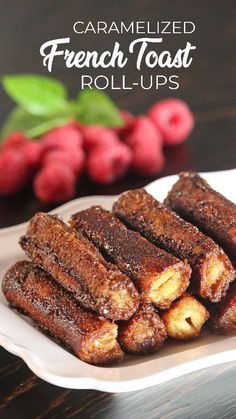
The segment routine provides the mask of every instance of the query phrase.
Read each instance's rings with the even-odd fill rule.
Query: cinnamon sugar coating
[[[226,334],[236,330],[236,281],[230,287],[225,298],[219,304],[215,305],[211,305],[210,310],[211,313],[210,326],[213,331],[220,334]]]
[[[165,308],[169,306],[173,300],[180,296],[188,287],[191,270],[188,264],[181,261],[172,255],[158,248],[149,242],[138,233],[127,229],[124,224],[118,220],[109,212],[100,207],[93,207],[73,215],[70,222],[75,229],[87,237],[97,246],[104,256],[116,264],[121,271],[130,276],[141,293],[143,300],[151,302],[160,308]]]
[[[169,193],[165,202],[166,204],[184,218],[197,226],[206,234],[208,235],[221,246],[231,259],[235,267],[236,265],[236,205],[211,188],[207,182],[194,172],[184,172],[180,174],[180,178],[175,184]]]
[[[113,264],[106,262],[95,246],[84,237],[77,234],[73,231],[57,217],[38,212],[31,220],[28,226],[26,235],[21,238],[20,243],[22,247],[33,262],[40,266],[53,276],[58,283],[73,294],[73,295],[85,308],[90,309],[107,318],[114,320],[126,320],[131,317],[138,307],[139,301],[139,295],[131,280],[126,276]]]
[[[83,361],[98,365],[109,364],[123,359],[123,353],[116,339],[117,333],[117,325],[105,319],[101,319],[93,313],[85,311],[77,304],[73,297],[57,284],[52,277],[31,262],[23,261],[17,263],[9,269],[4,278],[2,286],[3,292],[10,304],[25,314],[29,315],[43,331],[56,339]]]
[[[171,253],[182,260],[187,260],[192,269],[191,286],[192,291],[213,302],[219,302],[225,295],[230,283],[234,280],[235,272],[230,260],[220,247],[211,239],[198,230],[198,228],[180,218],[175,212],[160,203],[143,189],[138,189],[122,194],[114,205],[113,212],[117,217],[129,227],[137,231],[153,243]]]
[[[127,321],[121,322],[119,323],[118,340],[121,345],[122,349],[126,352],[136,354],[149,354],[157,351],[163,344],[167,336],[166,329],[162,320],[153,305],[149,303],[142,302],[139,308],[135,314]]]

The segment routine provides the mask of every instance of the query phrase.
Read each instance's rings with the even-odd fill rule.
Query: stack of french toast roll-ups
[[[122,194],[114,205],[112,213],[98,206],[73,214],[67,226],[59,217],[38,212],[30,221],[26,233],[19,241],[30,261],[18,262],[8,270],[3,280],[3,291],[10,305],[31,317],[36,325],[85,362],[98,365],[108,364],[121,360],[125,354],[147,354],[157,351],[163,344],[167,337],[179,340],[189,340],[198,336],[206,322],[211,331],[226,333],[236,328],[236,287],[234,283],[236,256],[236,206],[214,190],[197,173],[182,173],[162,205],[143,189],[133,190]]]

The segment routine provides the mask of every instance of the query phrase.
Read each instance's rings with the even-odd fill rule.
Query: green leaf
[[[21,107],[32,114],[37,115],[44,115],[55,114],[59,112],[62,113],[67,105],[67,92],[63,84],[59,81],[50,77],[26,74],[22,74],[18,75],[7,75],[2,77],[3,86],[8,95]]]
[[[16,107],[11,112],[2,127],[1,132],[1,142],[11,133],[15,131],[20,131],[24,133],[31,138],[35,138],[43,134],[49,130],[54,128],[65,124],[71,120],[70,116],[53,117],[55,118],[49,117],[32,115],[23,109]]]
[[[36,138],[42,135],[52,129],[57,127],[62,126],[66,124],[71,121],[71,118],[67,116],[60,116],[62,117],[53,118],[46,120],[40,124],[37,125],[31,128],[26,130],[26,135],[30,138]]]
[[[76,102],[77,113],[77,117],[81,123],[91,125],[95,124],[113,127],[118,127],[124,125],[118,109],[108,95],[101,91],[95,90],[86,89],[86,90],[81,91]]]

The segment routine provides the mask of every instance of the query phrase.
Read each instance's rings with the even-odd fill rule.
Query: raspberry
[[[34,191],[37,198],[41,201],[45,203],[57,202],[69,200],[74,196],[75,192],[76,180],[75,176],[73,172],[69,167],[64,164],[55,162],[47,165],[40,170],[36,176],[34,180]]]
[[[112,147],[106,148],[101,147],[97,147],[93,148],[88,156],[87,167],[88,173],[92,180],[98,183],[103,184],[109,184],[113,182],[122,176],[126,173],[128,169],[132,159],[132,153],[126,145],[121,143],[118,143]]]
[[[115,131],[121,139],[125,138],[128,134],[129,135],[133,127],[135,120],[135,118],[133,114],[126,110],[121,110],[120,113],[121,118],[123,119],[124,125],[123,127],[115,128]]]
[[[89,150],[90,149],[94,147],[100,146],[103,147],[108,147],[112,146],[117,143],[119,139],[116,133],[111,129],[96,125],[92,125],[90,126],[84,126],[82,129],[82,133],[84,140],[84,144],[85,148]]]
[[[141,116],[137,117],[133,126],[133,128],[130,134],[126,139],[126,142],[131,146],[137,143],[137,142],[141,143],[145,143],[147,139],[152,138],[154,143],[155,141],[161,148],[162,144],[162,137],[160,134],[159,130],[157,130],[154,124],[150,118],[146,116]]]
[[[27,139],[27,137],[21,132],[13,132],[6,138],[2,146],[2,149],[5,150],[11,148],[17,148],[20,146],[22,146]]]
[[[133,155],[132,167],[135,172],[142,175],[154,175],[160,172],[164,165],[164,157],[162,151],[162,139],[160,134],[152,122],[147,116],[141,116],[136,119],[131,135],[127,137],[126,142],[131,148]]]
[[[48,151],[45,156],[43,162],[44,165],[50,164],[54,162],[65,164],[67,166],[71,168],[74,173],[78,176],[81,174],[83,169],[85,160],[85,156],[84,152],[81,147],[76,149],[72,151],[70,150],[60,150],[62,149]]]
[[[7,149],[0,154],[0,195],[10,195],[21,190],[24,187],[28,180],[30,175],[30,171],[27,160],[22,153],[17,150],[11,149]]]
[[[67,127],[70,127],[80,132],[81,128],[82,128],[82,124],[78,121],[77,120],[73,120],[67,124]]]
[[[54,149],[68,149],[73,150],[76,148],[81,146],[83,140],[79,130],[74,127],[71,122],[70,124],[60,127],[54,129],[45,134],[42,138],[43,150],[46,151]]]
[[[145,143],[138,143],[132,147],[133,157],[132,168],[136,173],[142,175],[153,176],[161,172],[164,166],[164,156],[161,148],[156,147],[156,143],[153,143],[152,140],[148,141]]]
[[[38,168],[41,162],[42,152],[42,148],[41,143],[37,140],[26,140],[22,145],[21,150],[23,154],[24,154],[31,168],[34,169]]]
[[[181,100],[173,98],[170,98],[156,103],[149,111],[149,115],[163,136],[164,144],[169,145],[174,145],[179,144],[186,140],[186,139],[192,130],[194,126],[194,120],[193,115],[189,108],[185,102]]]
[[[41,160],[42,150],[41,143],[37,140],[31,140],[26,137],[23,133],[19,132],[14,132],[16,133],[12,133],[9,137],[7,137],[3,145],[3,150],[8,150],[12,149],[17,150],[25,156],[27,160],[29,165],[32,169],[36,169],[39,165]]]

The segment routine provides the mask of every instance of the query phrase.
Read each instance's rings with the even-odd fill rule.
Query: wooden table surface
[[[128,1],[102,0],[84,0],[72,1],[50,0],[50,2],[0,0],[0,31],[1,74],[29,72],[47,74],[42,65],[39,50],[40,45],[47,40],[70,35],[75,49],[80,47],[99,50],[112,45],[116,36],[85,36],[79,41],[78,36],[73,35],[72,26],[76,20],[93,21],[100,20],[115,21],[146,20],[193,20],[196,25],[196,32],[188,38],[197,48],[191,68],[179,72],[181,86],[176,95],[186,100],[193,109],[196,120],[196,127],[188,142],[176,148],[166,150],[166,166],[161,176],[187,169],[206,171],[228,169],[236,167],[236,5],[234,0],[197,1],[181,0],[132,0]],[[236,418],[236,362],[204,370],[143,391],[121,394],[110,394],[93,391],[66,390],[47,384],[35,376],[20,359],[0,348],[0,419],[57,418],[182,418]],[[31,190],[27,190],[15,197],[0,199],[0,227],[9,226],[26,220],[37,210],[47,210],[54,207],[43,207],[33,197]],[[159,90],[143,91],[139,89],[132,91],[112,91],[112,95],[120,107],[129,109],[135,113],[142,113],[156,100],[163,97],[171,96],[171,91],[164,87]],[[78,187],[77,196],[96,194],[113,194],[148,183],[151,179],[139,179],[129,176],[114,185],[101,188],[84,179]],[[52,75],[65,81],[71,93],[75,95],[78,84],[78,70],[66,70],[64,66],[57,65]],[[13,105],[1,90],[1,121]],[[167,43],[172,52],[179,47],[184,37],[179,36],[169,36]],[[126,46],[130,41],[130,35],[123,35],[119,40]],[[135,68],[127,66],[127,76],[132,80]]]

